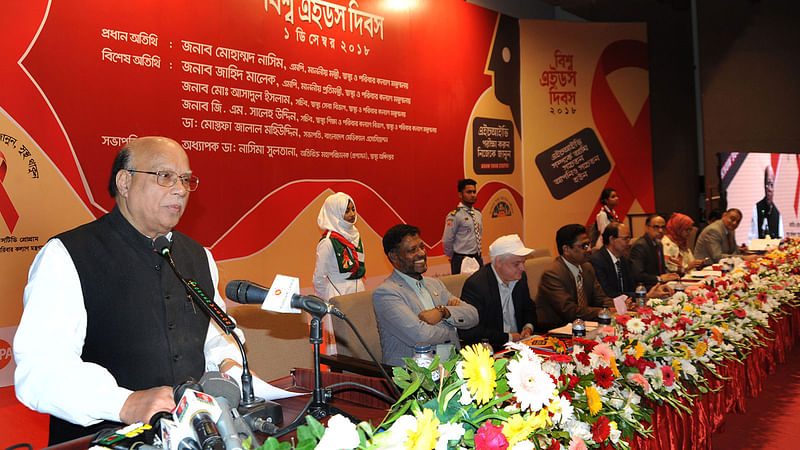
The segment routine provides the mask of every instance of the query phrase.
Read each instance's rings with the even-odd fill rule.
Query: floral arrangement
[[[650,419],[653,405],[667,404],[682,413],[691,413],[692,399],[711,390],[709,379],[718,376],[717,365],[727,360],[742,360],[752,348],[770,339],[769,319],[788,314],[786,307],[800,307],[796,296],[800,283],[800,240],[788,240],[779,248],[757,261],[727,260],[732,269],[726,276],[710,280],[689,294],[679,292],[666,299],[652,299],[633,316],[617,315],[614,325],[601,327],[594,340],[576,339],[570,349],[555,340],[555,352],[536,352],[525,345],[508,343],[510,358],[494,358],[484,346],[468,346],[441,363],[438,355],[428,369],[407,358],[405,368],[394,368],[394,381],[404,391],[386,419],[377,427],[363,422],[357,425],[340,416],[333,416],[325,427],[312,418],[299,430],[296,446],[270,438],[261,449],[504,449],[519,450],[546,449],[629,448],[628,441],[636,435],[651,437]]]

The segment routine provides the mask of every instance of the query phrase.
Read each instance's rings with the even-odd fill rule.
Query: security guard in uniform
[[[445,254],[451,259],[451,274],[460,274],[462,261],[466,257],[472,257],[476,259],[479,265],[483,265],[481,254],[482,221],[481,212],[473,206],[477,199],[476,181],[472,179],[463,179],[458,181],[458,191],[461,202],[457,207],[447,215],[442,241]]]

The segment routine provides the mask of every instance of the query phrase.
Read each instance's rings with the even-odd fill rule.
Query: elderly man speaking
[[[198,380],[205,370],[225,370],[242,361],[235,342],[191,302],[182,283],[154,249],[154,239],[164,236],[170,241],[172,257],[184,276],[195,279],[206,293],[213,293],[219,308],[225,305],[217,290],[218,272],[211,254],[197,242],[174,229],[185,210],[191,192],[198,188],[199,180],[191,170],[186,153],[176,141],[161,137],[142,137],[124,145],[113,162],[108,189],[116,204],[112,211],[96,220],[51,238],[37,255],[30,269],[23,300],[24,310],[14,341],[16,395],[24,405],[50,415],[50,445],[94,433],[103,427],[149,420],[157,411],[168,411],[175,407],[172,388],[190,376]]]
[[[533,250],[525,247],[517,234],[499,237],[489,247],[492,262],[484,266],[467,279],[462,289],[461,299],[478,309],[479,321],[478,325],[472,328],[459,330],[459,335],[465,344],[472,344],[487,339],[495,351],[502,350],[504,344],[509,341],[516,341],[531,336],[537,321],[536,307],[530,296],[524,266],[525,258],[532,254]]]

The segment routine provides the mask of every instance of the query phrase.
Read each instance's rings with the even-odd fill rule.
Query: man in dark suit
[[[588,320],[595,320],[603,307],[613,307],[612,300],[605,293],[596,279],[592,266],[588,263],[591,245],[585,227],[578,224],[570,224],[557,230],[556,239],[559,254],[542,275],[536,300],[538,323],[538,329],[543,331],[562,326],[573,321],[578,317]]]
[[[605,229],[602,236],[604,247],[592,253],[590,260],[595,272],[598,281],[606,294],[612,298],[622,295],[633,297],[635,286],[631,273],[630,264],[627,255],[631,249],[631,234],[628,226],[624,223],[612,222]],[[647,298],[660,298],[671,295],[675,292],[665,284],[656,284],[647,294]],[[634,304],[628,299],[628,309]]]
[[[594,269],[597,279],[604,291],[609,297],[613,298],[624,294],[632,297],[635,287],[631,273],[630,263],[627,257],[631,247],[631,234],[628,226],[624,223],[612,222],[607,226],[602,235],[603,247],[592,254],[590,258],[590,262]]]
[[[530,296],[524,266],[525,258],[534,252],[525,247],[517,234],[500,237],[489,246],[492,262],[484,266],[466,280],[462,289],[461,299],[477,308],[479,319],[478,325],[472,328],[458,330],[459,336],[465,345],[478,343],[487,338],[495,351],[501,351],[505,342],[521,340],[530,336],[537,321],[535,304]]]
[[[666,273],[661,239],[664,235],[666,224],[665,219],[656,213],[647,217],[645,224],[645,233],[634,243],[630,253],[630,259],[633,279],[634,283],[643,283],[649,289],[658,283],[676,280],[680,277],[677,273]]]

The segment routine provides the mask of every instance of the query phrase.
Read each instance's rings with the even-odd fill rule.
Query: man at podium
[[[16,393],[20,401],[30,408],[51,415],[50,444],[64,442],[119,423],[148,422],[154,413],[174,408],[172,387],[193,376],[196,380],[207,370],[225,370],[242,361],[237,345],[193,303],[182,284],[163,257],[154,251],[154,240],[164,235],[170,240],[172,259],[185,277],[196,280],[206,293],[215,293],[215,300],[222,309],[225,305],[217,291],[218,272],[211,254],[196,241],[173,229],[184,212],[190,193],[197,189],[199,180],[191,171],[186,153],[176,141],[162,137],[143,137],[130,142],[120,150],[113,163],[108,190],[117,203],[111,212],[92,222],[60,234],[48,241],[33,260],[24,294],[24,310],[14,341]]]

